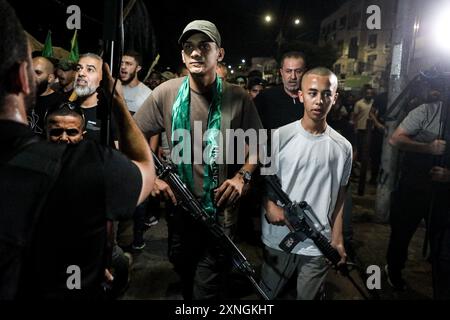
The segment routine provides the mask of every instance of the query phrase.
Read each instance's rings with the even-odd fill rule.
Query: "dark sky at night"
[[[184,1],[154,1],[144,0],[150,17],[156,40],[156,51],[160,53],[161,58],[159,66],[175,66],[181,63],[180,50],[177,40],[184,26],[190,21],[196,19],[206,19],[215,23],[221,33],[223,45],[226,53],[225,58],[226,63],[236,63],[243,58],[248,60],[253,56],[270,56],[274,54],[276,46],[275,40],[281,27],[286,38],[291,39],[298,37],[305,41],[317,41],[319,33],[321,20],[339,7],[345,0],[314,0],[310,1],[296,0],[272,0]],[[86,51],[97,52],[99,48],[99,40],[102,36],[103,12],[103,0],[51,0],[30,2],[22,0],[15,0],[12,4],[16,9],[25,29],[43,43],[48,30],[52,30],[52,39],[53,45],[69,49],[71,39],[73,32],[65,27],[68,16],[65,9],[72,4],[76,4],[80,6],[82,14],[81,29],[79,33],[79,44],[81,53]],[[271,25],[264,24],[263,18],[268,12],[275,18]],[[293,21],[294,17],[299,17],[302,21],[300,26],[294,26]],[[129,2],[125,0],[124,5]]]

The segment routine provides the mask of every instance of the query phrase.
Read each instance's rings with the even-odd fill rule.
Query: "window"
[[[377,55],[369,55],[367,58],[367,66],[366,71],[373,72],[375,69],[375,63],[377,59]]]
[[[345,29],[347,22],[347,16],[344,16],[340,18],[339,22],[338,29]]]
[[[350,15],[350,16],[348,24],[348,29],[354,29],[358,27],[360,22],[360,14],[359,12],[355,12]]]
[[[337,52],[339,56],[345,55],[344,54],[343,50],[344,46],[344,42],[343,40],[339,40],[337,43]]]
[[[364,71],[365,67],[365,63],[360,61],[357,64],[357,68],[356,72],[357,74],[361,74]]]
[[[358,38],[356,37],[354,37],[350,39],[350,43],[349,48],[348,58],[358,59]]]
[[[334,31],[336,30],[336,20],[334,20],[332,24],[331,30]]]
[[[341,64],[336,64],[334,68],[334,72],[336,75],[340,75],[341,71]]]
[[[368,44],[369,48],[374,49],[377,47],[377,34],[370,34],[368,38]]]

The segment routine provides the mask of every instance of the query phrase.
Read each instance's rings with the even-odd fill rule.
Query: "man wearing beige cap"
[[[232,235],[231,231],[236,219],[234,215],[236,203],[246,189],[252,173],[256,167],[255,155],[250,156],[232,168],[224,155],[223,148],[226,129],[261,129],[260,120],[253,103],[247,93],[241,88],[224,81],[216,75],[216,65],[224,58],[224,50],[221,46],[221,37],[214,23],[203,20],[194,20],[186,26],[179,39],[179,43],[182,47],[181,57],[189,72],[187,77],[168,80],[156,88],[135,116],[138,125],[145,134],[149,136],[165,131],[171,151],[171,156],[180,177],[202,204],[208,214],[219,222],[226,233]],[[183,295],[185,299],[216,299],[227,297],[221,285],[226,281],[225,276],[231,266],[230,258],[219,246],[206,230],[179,206],[167,215],[169,231],[169,258],[182,279]],[[163,181],[158,179],[152,194],[157,195],[161,193],[176,203],[176,199],[170,187]],[[187,133],[182,139],[178,138],[180,132]],[[179,159],[181,145],[183,159]],[[212,133],[203,138],[205,132]],[[239,142],[245,143],[243,136]]]

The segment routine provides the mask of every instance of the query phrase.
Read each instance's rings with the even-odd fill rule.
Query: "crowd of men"
[[[171,161],[177,174],[202,205],[205,211],[231,239],[253,232],[262,240],[263,259],[259,285],[270,299],[279,298],[289,280],[295,276],[297,299],[318,299],[330,266],[311,238],[302,241],[290,252],[282,251],[280,244],[289,231],[284,209],[265,193],[260,151],[268,149],[281,187],[293,202],[308,201],[324,233],[341,258],[340,264],[346,264],[352,244],[350,175],[355,174],[366,152],[372,164],[370,183],[377,183],[382,141],[387,133],[383,119],[387,101],[385,94],[376,95],[372,87],[364,86],[360,99],[338,90],[338,78],[331,70],[320,66],[307,66],[308,57],[299,51],[286,52],[280,59],[281,84],[269,86],[258,71],[230,80],[223,62],[225,52],[219,31],[211,21],[195,20],[186,25],[178,40],[182,53],[183,66],[177,73],[153,71],[146,83],[141,82],[139,76],[143,63],[140,54],[130,50],[122,55],[118,83],[115,87],[109,68],[97,54],[83,53],[75,64],[64,60],[55,63],[41,56],[32,57],[23,29],[13,10],[5,0],[0,0],[0,65],[0,138],[2,149],[0,156],[0,299],[108,299],[121,295],[129,280],[130,252],[141,251],[145,247],[144,232],[158,221],[159,201],[164,199],[168,226],[168,257],[181,281],[183,298],[187,300],[215,300],[229,297],[227,278],[232,269],[232,260],[202,224],[192,218],[168,183],[156,175],[151,150],[163,161]],[[397,290],[407,289],[402,275],[410,239],[422,217],[429,220],[435,298],[450,298],[448,191],[450,179],[446,142],[450,126],[441,127],[443,93],[439,98],[422,105],[408,115],[390,138],[391,144],[407,152],[391,216],[392,231],[387,257],[386,270],[390,284]],[[226,157],[227,132],[238,129],[256,132],[267,129],[267,141],[258,136],[256,151],[245,136],[239,137],[245,156],[241,163]],[[259,216],[261,235],[244,221]],[[112,117],[108,117],[107,98],[112,99]],[[421,200],[420,206],[407,201],[411,196]],[[368,135],[373,137],[370,152],[366,149]]]

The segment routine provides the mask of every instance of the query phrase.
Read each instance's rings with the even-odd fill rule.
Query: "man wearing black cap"
[[[298,93],[302,76],[306,69],[306,57],[302,52],[293,51],[285,53],[281,58],[280,65],[280,73],[282,80],[282,85],[265,90],[255,98],[255,104],[262,122],[265,129],[276,129],[299,119],[303,116],[304,110],[304,106],[299,100]]]
[[[221,146],[228,146],[219,143],[225,136],[226,129],[260,129],[261,125],[257,112],[248,94],[241,88],[223,81],[216,73],[217,64],[224,58],[224,50],[221,46],[221,38],[215,24],[204,20],[195,20],[187,25],[179,39],[182,59],[189,72],[187,77],[168,80],[156,88],[135,116],[138,125],[145,134],[149,136],[165,131],[172,152],[171,157],[176,166],[179,175],[188,187],[201,202],[208,214],[220,223],[226,233],[230,233],[235,221],[235,205],[245,189],[256,166],[256,157],[249,157],[233,169],[224,157],[225,166],[220,160]],[[184,299],[217,299],[223,294],[220,285],[231,265],[229,257],[224,254],[205,229],[192,219],[189,215],[179,207],[168,215],[169,236],[169,258],[182,279]],[[175,197],[169,186],[158,178],[152,195],[162,194],[176,203]],[[178,158],[181,145],[184,160]],[[214,133],[206,136],[213,139],[204,139],[204,133]],[[179,140],[179,133],[187,134]]]

